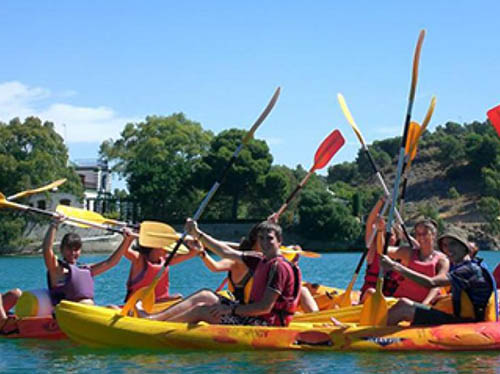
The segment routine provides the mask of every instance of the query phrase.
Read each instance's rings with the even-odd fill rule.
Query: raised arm
[[[92,276],[96,276],[108,270],[114,266],[119,262],[121,258],[131,245],[135,238],[130,229],[125,228],[123,232],[123,239],[119,247],[105,260],[90,266]]]
[[[58,265],[57,257],[53,250],[53,245],[55,238],[58,226],[66,218],[62,215],[58,215],[50,224],[44,239],[42,247],[43,247],[43,254],[45,265],[50,275],[54,275],[57,269]]]
[[[242,257],[243,252],[233,249],[225,243],[214,238],[200,230],[195,220],[187,219],[185,227],[186,231],[193,237],[198,239],[204,246],[212,251],[219,256],[223,258],[229,259],[243,264]]]

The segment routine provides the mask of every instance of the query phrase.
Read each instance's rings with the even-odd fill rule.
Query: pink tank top
[[[411,280],[403,277],[403,279],[399,281],[399,284],[393,296],[398,298],[405,297],[418,302],[422,302],[429,293],[430,289],[418,284]],[[439,252],[434,251],[430,260],[423,262],[418,259],[418,251],[414,250],[411,256],[410,262],[408,265],[409,268],[419,273],[432,277],[437,274],[437,265],[441,257]]]
[[[127,283],[127,295],[125,301],[136,291],[141,288],[149,285],[154,279],[157,274],[161,271],[164,266],[165,261],[164,259],[158,264],[154,264],[148,261],[144,257],[144,269],[132,280],[130,274]],[[157,301],[169,298],[169,266],[163,272],[158,283],[155,288],[155,299]]]

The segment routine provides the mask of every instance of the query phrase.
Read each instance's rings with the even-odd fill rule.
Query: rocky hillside
[[[435,158],[437,150],[433,148],[421,150],[412,166],[409,177],[406,201],[404,212],[405,220],[409,224],[425,210],[437,210],[440,218],[444,224],[453,224],[463,228],[470,234],[469,239],[475,242],[483,250],[500,250],[500,237],[486,233],[485,226],[486,220],[479,210],[478,203],[482,196],[481,189],[481,181],[467,174],[450,176],[450,168],[444,167]],[[393,185],[396,166],[394,163],[391,168],[387,168],[383,171],[389,186]],[[458,194],[450,193],[451,188],[457,189]],[[377,183],[374,179],[371,183]]]

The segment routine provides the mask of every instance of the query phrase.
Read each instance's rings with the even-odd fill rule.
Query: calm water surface
[[[14,340],[0,340],[0,373],[93,373],[97,372],[138,374],[149,373],[291,373],[384,373],[500,373],[500,352],[472,353],[328,353],[286,352],[211,352],[192,351],[169,353],[123,350],[98,350],[81,347],[68,341]],[[320,259],[301,259],[300,265],[306,280],[345,288],[349,282],[360,255],[349,253],[323,255]],[[15,287],[26,289],[42,288],[46,283],[42,257],[0,257],[0,291]],[[171,278],[171,291],[187,295],[202,287],[216,288],[223,278],[221,274],[209,273],[198,258],[172,267]],[[128,273],[128,261],[123,259],[117,267],[96,278],[96,300],[100,304],[121,302],[125,294],[125,284]],[[481,254],[491,269],[500,261],[500,253],[486,252]],[[98,261],[106,256],[82,256],[82,262],[90,263]],[[357,288],[362,284],[359,279]]]

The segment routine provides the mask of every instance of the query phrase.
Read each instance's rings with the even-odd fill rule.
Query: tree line
[[[216,134],[203,128],[201,124],[187,118],[182,112],[167,116],[147,116],[144,121],[126,124],[118,139],[105,140],[100,146],[99,157],[113,165],[113,170],[126,180],[128,191],[115,190],[113,194],[116,199],[127,198],[139,207],[137,220],[157,220],[165,222],[180,222],[192,214],[247,132],[239,129],[228,129]],[[362,245],[363,220],[383,191],[373,181],[373,173],[364,153],[360,151],[353,162],[346,162],[329,167],[327,176],[313,175],[302,191],[283,214],[280,222],[285,229],[294,231],[307,238],[331,241],[333,247],[344,248]],[[278,209],[307,172],[300,164],[294,168],[273,164],[273,157],[265,141],[253,138],[243,149],[212,202],[208,206],[202,219],[233,221],[245,219],[263,219]],[[500,230],[496,218],[500,212],[500,141],[488,122],[461,125],[453,122],[449,122],[423,134],[419,144],[418,163],[430,159],[437,160],[449,179],[475,178],[483,198],[480,204],[492,231]],[[54,130],[54,124],[30,116],[22,122],[16,118],[7,123],[0,123],[0,190],[7,195],[65,177],[69,179],[62,189],[83,198],[83,187],[68,159],[68,151],[61,137]],[[29,220],[41,218],[2,209],[0,213],[0,247],[4,250],[22,245],[24,228]],[[382,170],[394,169],[400,142],[400,136],[373,142],[368,148]]]

